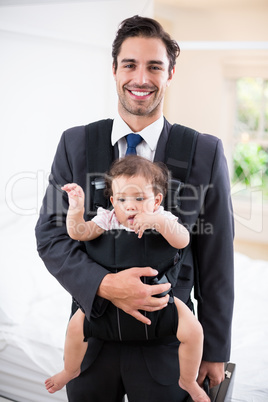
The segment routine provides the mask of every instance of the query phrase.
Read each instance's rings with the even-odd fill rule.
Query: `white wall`
[[[96,1],[54,4],[48,4],[0,7],[0,52],[1,56],[0,93],[1,123],[0,128],[5,145],[1,152],[1,162],[5,165],[1,171],[1,185],[2,189],[12,175],[25,171],[48,170],[54,154],[56,145],[63,130],[72,126],[82,124],[112,115],[116,106],[116,97],[111,70],[111,44],[120,21],[135,14],[149,14],[152,9],[152,1],[139,0],[134,2],[124,0],[119,1]],[[24,181],[28,191],[34,191]]]
[[[1,112],[0,129],[2,144],[0,151],[0,182],[1,198],[0,202],[1,220],[1,271],[14,272],[15,279],[22,280],[27,277],[27,269],[34,269],[34,265],[44,270],[42,262],[37,255],[34,234],[34,229],[42,199],[47,183],[47,177],[60,136],[65,129],[77,125],[86,124],[98,119],[112,117],[116,109],[117,101],[112,71],[111,45],[119,24],[123,19],[138,14],[151,17],[153,10],[153,0],[124,0],[68,2],[41,2],[35,5],[23,0],[18,5],[6,6],[0,5],[0,108]],[[10,293],[11,282],[1,281],[0,298],[5,297]],[[16,314],[17,307],[12,308],[10,303],[11,313]],[[15,273],[20,268],[21,275]]]

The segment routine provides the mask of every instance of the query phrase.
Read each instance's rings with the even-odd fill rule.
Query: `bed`
[[[45,269],[35,250],[34,228],[36,217],[25,216],[4,219],[2,230],[2,254],[0,292],[0,395],[19,402],[40,402],[67,401],[65,389],[51,395],[45,390],[44,382],[47,377],[61,369],[62,365],[64,338],[70,310],[71,300],[70,296]],[[268,400],[268,317],[267,313],[268,297],[268,261],[253,260],[241,254],[235,253],[235,281],[236,297],[233,327],[233,341],[231,361],[236,363],[235,381],[231,401],[263,402]]]
[[[2,253],[0,292],[0,395],[20,402],[60,402],[67,401],[65,389],[51,395],[45,389],[44,382],[47,377],[62,369],[63,349],[65,333],[70,311],[71,297],[47,271],[37,254],[34,233],[35,217],[16,216],[12,221],[10,215],[2,225]]]

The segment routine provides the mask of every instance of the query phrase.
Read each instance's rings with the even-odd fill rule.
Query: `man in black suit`
[[[198,134],[189,180],[179,207],[180,218],[192,233],[191,249],[184,261],[174,291],[175,295],[191,306],[190,292],[194,284],[198,302],[198,317],[204,329],[204,353],[197,380],[201,385],[205,377],[209,376],[211,387],[219,383],[224,379],[224,362],[229,360],[233,298],[233,222],[228,173],[221,141],[214,136]],[[65,219],[68,206],[67,198],[60,189],[63,184],[75,181],[88,193],[86,153],[86,129],[84,125],[67,130],[62,136],[54,159],[50,181],[36,228],[38,251],[48,269],[83,308],[88,319],[101,315],[107,300],[142,322],[147,323],[147,318],[140,312],[159,310],[166,306],[169,296],[158,298],[153,296],[168,290],[169,284],[151,286],[142,284],[140,276],[154,276],[152,268],[133,268],[112,274],[90,259],[82,243],[71,240],[66,231]],[[113,158],[125,156],[127,145],[125,137],[130,132],[139,133],[144,140],[137,146],[137,154],[152,160],[164,160],[165,149],[171,127],[163,116],[163,104],[165,91],[171,82],[175,71],[176,58],[179,54],[179,47],[155,20],[136,16],[123,21],[113,44],[113,72],[118,94],[118,116],[112,121],[101,121],[95,124],[100,133],[99,140],[101,144],[101,132],[111,132],[111,147]],[[122,402],[125,394],[131,402],[176,402],[185,400],[187,396],[178,386],[179,370],[177,349],[178,344],[175,338],[140,343],[106,342],[91,337],[88,342],[88,350],[82,366],[82,374],[67,385],[68,399],[72,402]]]

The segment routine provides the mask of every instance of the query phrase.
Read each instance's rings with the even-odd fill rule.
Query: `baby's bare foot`
[[[188,384],[187,382],[187,384],[180,379],[179,382],[179,386],[190,394],[191,397],[194,402],[210,402],[210,399],[204,390],[199,386],[197,382],[192,383]]]
[[[50,393],[54,393],[59,390],[63,388],[66,384],[74,378],[75,378],[80,374],[80,370],[74,373],[74,372],[71,373],[64,370],[49,378],[45,381],[45,385],[48,392]]]

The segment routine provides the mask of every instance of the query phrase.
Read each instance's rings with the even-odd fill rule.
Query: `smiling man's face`
[[[173,76],[174,70],[169,75],[169,61],[165,46],[161,39],[156,38],[138,37],[130,37],[123,42],[117,59],[118,63],[117,71],[113,70],[119,99],[118,110],[121,117],[127,122],[133,116],[148,117],[150,123],[160,117],[163,111],[163,103],[165,91]]]

